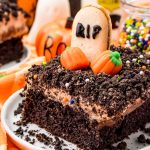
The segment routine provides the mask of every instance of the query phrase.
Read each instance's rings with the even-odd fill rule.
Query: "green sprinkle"
[[[47,62],[45,61],[41,63],[43,64],[41,65],[46,66],[47,64]]]
[[[131,37],[133,36],[129,35],[126,37],[130,40],[133,38]]]
[[[138,42],[138,46],[141,47],[142,43],[140,42]]]
[[[128,25],[132,24],[132,19],[130,18],[126,20],[126,24],[130,24]]]
[[[141,24],[139,22],[136,22],[135,26],[137,27]]]
[[[144,20],[143,24],[145,25],[149,22],[145,22]]]
[[[110,54],[110,58],[112,61],[116,66],[120,66],[122,63],[121,58],[119,57],[121,57],[119,52],[115,51],[116,52],[113,52]]]
[[[67,46],[65,50],[70,50],[71,47],[69,46]]]
[[[136,46],[135,45],[130,47],[132,48],[130,49],[135,50]]]
[[[138,62],[138,65],[141,61],[139,58],[137,62]]]
[[[130,24],[128,24],[127,23],[126,28],[130,27]]]
[[[118,79],[119,82],[121,79],[121,77],[119,75],[117,79]]]

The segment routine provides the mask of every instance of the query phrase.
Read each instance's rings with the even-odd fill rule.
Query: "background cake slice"
[[[18,8],[18,6],[14,3],[9,2],[6,0],[0,0],[0,29],[1,27],[0,34],[0,65],[6,64],[7,63],[13,60],[17,60],[17,61],[21,58],[23,51],[23,45],[21,41],[22,36],[26,33],[27,33],[28,29],[26,25],[26,19],[28,16],[22,9]]]

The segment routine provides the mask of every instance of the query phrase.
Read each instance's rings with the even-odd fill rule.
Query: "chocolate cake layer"
[[[111,127],[107,126],[100,128],[96,120],[90,120],[88,115],[81,109],[75,109],[71,107],[67,106],[63,106],[62,103],[57,102],[53,97],[51,99],[47,99],[39,88],[35,90],[29,90],[29,94],[27,99],[23,103],[24,108],[23,119],[23,123],[30,122],[37,124],[41,127],[44,128],[51,133],[55,135],[63,138],[71,142],[77,144],[81,148],[85,150],[102,150],[106,147],[109,147],[111,144],[121,140],[126,137],[133,132],[136,132],[140,128],[144,127],[145,124],[150,121],[150,102],[148,101],[142,105],[142,106],[123,118],[118,121]]]
[[[60,63],[59,57],[54,59],[46,65],[36,66],[34,65],[29,71],[27,78],[27,85],[22,93],[25,98],[23,104],[23,109],[22,114],[24,123],[30,122],[35,123],[44,128],[53,134],[62,137],[67,140],[76,144],[83,149],[88,149],[97,150],[102,149],[110,144],[115,142],[125,137],[135,131],[146,123],[150,121],[149,115],[150,111],[149,107],[150,103],[150,68],[149,59],[150,57],[138,51],[133,51],[129,49],[124,49],[120,47],[116,47],[112,46],[110,50],[114,51],[115,50],[120,51],[123,63],[123,67],[120,73],[114,76],[103,74],[94,75],[91,69],[74,71],[70,71],[63,68]]]
[[[11,61],[19,61],[23,53],[23,45],[21,41],[21,38],[14,38],[10,40],[8,40],[0,44],[0,66],[5,64]]]

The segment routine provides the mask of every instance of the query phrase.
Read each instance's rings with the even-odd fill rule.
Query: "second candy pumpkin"
[[[92,60],[91,65],[91,69],[93,70],[94,74],[102,73],[111,74],[109,75],[114,75],[118,73],[122,68],[122,63],[120,55],[120,53],[116,51],[114,52],[108,50],[106,51],[105,51],[102,53],[96,56],[94,60]]]
[[[85,55],[80,48],[74,47],[70,48],[70,47],[66,49],[61,55],[60,61],[61,61],[62,66],[69,70],[74,70],[83,69],[89,67],[90,62],[89,61],[87,57]]]

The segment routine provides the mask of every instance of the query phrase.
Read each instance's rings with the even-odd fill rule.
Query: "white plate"
[[[20,148],[24,147],[24,149],[33,150],[42,150],[44,149],[40,147],[45,147],[45,149],[49,149],[51,150],[54,148],[52,147],[50,148],[44,145],[44,144],[37,141],[36,141],[34,145],[31,144],[27,142],[19,137],[15,135],[13,131],[14,131],[19,127],[13,124],[13,122],[15,122],[20,119],[21,116],[20,115],[14,116],[14,112],[17,108],[19,103],[21,103],[23,99],[22,98],[19,94],[22,90],[20,90],[15,93],[7,100],[2,109],[1,116],[1,120],[2,124],[5,129],[7,133],[11,138],[14,142],[15,141]],[[129,149],[132,150],[137,150],[137,146],[138,148],[139,149],[146,150],[150,150],[150,146],[144,148],[144,146],[143,144],[139,144],[135,142],[137,138],[142,132],[140,130],[139,132],[132,134],[129,139],[125,139],[125,140],[127,143]],[[49,135],[45,130],[38,127],[37,125],[33,124],[28,124],[29,130],[38,130],[39,133],[44,133],[47,135]],[[68,146],[63,148],[67,148],[70,150],[74,149],[76,150],[78,149],[75,145],[68,142],[64,140],[65,144],[69,145]],[[49,136],[53,137],[52,135]],[[145,135],[146,137],[148,136],[146,135]],[[36,139],[35,136],[34,138]]]
[[[22,64],[27,61],[30,57],[31,56],[31,52],[28,48],[27,50],[27,47],[24,47],[23,53],[22,57],[21,57],[19,62],[13,61],[10,62],[0,67],[0,73],[3,72],[8,71],[6,70],[13,68],[11,67],[16,67],[21,64]]]

